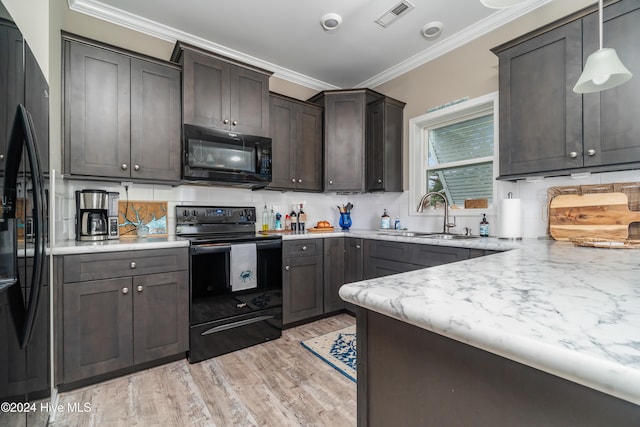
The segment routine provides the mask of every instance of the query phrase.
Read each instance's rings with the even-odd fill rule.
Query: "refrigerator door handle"
[[[34,259],[28,305],[26,311],[23,304],[13,309],[24,310],[24,316],[14,316],[14,320],[24,318],[21,329],[22,333],[18,334],[21,348],[25,348],[29,341],[33,330],[41,291],[43,266],[45,258],[46,214],[46,200],[44,188],[44,180],[33,122],[31,116],[24,106],[20,104],[17,109],[7,152],[7,171],[5,177],[5,189],[16,187],[19,170],[19,160],[21,156],[23,147],[26,149],[30,170],[33,188],[34,254]]]

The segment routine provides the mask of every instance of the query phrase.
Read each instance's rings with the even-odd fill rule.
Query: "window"
[[[497,94],[491,94],[486,96],[466,101],[410,120],[411,180],[410,190],[412,203],[416,203],[422,195],[429,191],[442,191],[450,203],[463,208],[465,199],[486,198],[492,205],[495,185],[495,161],[497,126]]]

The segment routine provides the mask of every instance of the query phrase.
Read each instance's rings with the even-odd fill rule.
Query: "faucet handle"
[[[464,227],[463,230],[464,230],[464,234],[467,236],[471,236],[472,235],[471,232],[471,228],[467,227]]]

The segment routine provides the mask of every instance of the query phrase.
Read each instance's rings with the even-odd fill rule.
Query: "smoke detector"
[[[437,38],[442,32],[443,26],[442,22],[435,21],[426,24],[421,28],[421,33],[423,37],[429,40]]]
[[[341,25],[342,21],[341,16],[336,13],[327,13],[321,17],[320,23],[324,30],[329,31],[333,30],[337,28]]]
[[[411,11],[415,7],[410,1],[404,0],[394,6],[377,19],[374,21],[378,24],[385,28],[387,27],[397,20],[402,16]]]

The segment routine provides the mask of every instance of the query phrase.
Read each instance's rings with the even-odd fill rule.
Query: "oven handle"
[[[235,328],[240,327],[259,322],[266,320],[272,319],[275,317],[272,315],[265,315],[257,317],[243,320],[211,328],[206,331],[201,333],[201,336],[203,336]]]
[[[190,251],[191,255],[199,255],[210,254],[230,252],[232,247],[229,245],[195,245],[190,247]]]

